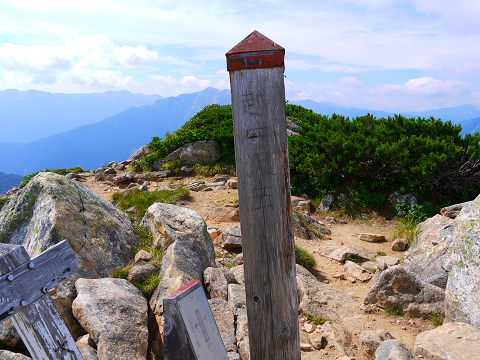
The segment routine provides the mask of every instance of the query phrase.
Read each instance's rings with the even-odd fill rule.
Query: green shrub
[[[306,192],[311,198],[320,192],[324,193],[341,191],[347,193],[349,188],[359,192],[359,197],[370,206],[378,206],[382,204],[370,203],[377,197],[370,197],[370,193],[389,192],[401,188],[425,198],[431,197],[440,202],[474,196],[480,192],[480,165],[470,160],[479,158],[480,154],[479,140],[480,134],[460,136],[461,126],[431,118],[408,118],[398,115],[392,117],[377,119],[370,115],[360,116],[354,119],[334,114],[330,117],[319,115],[295,105],[289,105],[287,109],[287,115],[300,126],[299,136],[289,136],[289,147],[292,188],[293,193]],[[446,176],[447,172],[453,176]]]
[[[435,327],[439,327],[439,326],[443,325],[444,319],[445,319],[445,315],[441,315],[434,313],[430,316],[430,319]]]
[[[296,245],[295,246],[295,253],[296,263],[309,270],[311,270],[315,267],[316,263],[316,262],[313,256],[304,249]]]
[[[44,172],[50,172],[65,176],[66,175],[70,173],[78,173],[87,172],[80,167],[74,167],[72,168],[46,169],[42,170],[43,173]],[[30,180],[39,173],[41,172],[41,171],[39,171],[23,176],[23,180],[18,187],[21,189],[22,188],[27,185]]]
[[[154,291],[160,282],[161,281],[161,277],[158,271],[157,273],[150,276],[145,280],[142,282],[135,283],[132,285],[135,285],[143,294],[147,299],[148,300],[150,299]]]
[[[112,202],[116,205],[123,211],[133,206],[136,208],[136,213],[132,217],[137,220],[143,218],[147,209],[154,203],[158,202],[172,204],[181,198],[188,197],[189,193],[188,189],[181,187],[174,190],[165,190],[150,192],[143,192],[138,189],[134,189],[120,193],[117,192],[112,195]]]
[[[357,264],[361,264],[361,263],[365,262],[365,259],[357,255],[353,254],[348,256],[347,256],[344,261],[349,261],[353,262]]]
[[[9,199],[7,198],[0,198],[0,210],[2,209],[4,205],[6,205],[7,202],[8,204]]]
[[[387,304],[389,305],[386,305],[384,310],[387,312],[391,313],[398,316],[403,316],[405,315],[401,306],[392,304]]]
[[[430,217],[434,215],[432,203],[426,202],[422,205],[416,204],[411,205],[405,202],[401,202],[396,206],[397,212],[397,218],[398,224],[393,233],[393,236],[397,238],[405,238],[410,245],[412,244],[417,234],[417,228],[418,224],[424,221]]]
[[[222,106],[216,104],[209,105],[204,108],[172,134],[167,132],[164,139],[154,136],[148,146],[154,151],[144,156],[143,162],[150,168],[155,162],[165,157],[185,144],[197,141],[206,140],[216,141],[222,148],[222,155],[223,161],[228,162],[234,161],[234,148],[232,112],[231,105],[226,105]]]

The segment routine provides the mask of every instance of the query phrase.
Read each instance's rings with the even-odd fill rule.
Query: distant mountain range
[[[17,187],[21,182],[23,180],[21,176],[12,174],[7,174],[0,172],[0,194],[4,193],[9,190],[13,187]]]
[[[160,99],[151,104],[138,104],[95,123],[82,126],[41,139],[25,143],[0,142],[0,172],[24,175],[46,168],[52,168],[80,166],[85,169],[94,169],[113,160],[120,161],[125,160],[133,152],[141,146],[149,143],[153,136],[164,137],[165,133],[175,131],[206,105],[217,103],[221,105],[231,104],[230,92],[209,88],[199,92]],[[432,116],[462,124],[463,134],[480,130],[480,110],[473,106],[467,104],[456,107],[401,114],[409,117],[416,116],[428,117]],[[103,94],[77,94],[81,104],[96,104],[97,109],[102,108],[101,101],[102,97],[112,110],[114,102],[129,104],[136,101],[150,101],[155,99],[153,95],[134,94],[127,92],[108,92]],[[377,117],[386,117],[395,115],[388,112],[355,108],[326,103],[320,103],[310,100],[291,102],[309,108],[318,113],[328,115],[335,113],[351,117],[361,116],[370,113]],[[28,108],[42,109],[40,97],[37,93],[31,107],[25,99],[22,112],[26,113]],[[54,94],[34,92],[43,94],[46,102],[50,104],[65,94]],[[72,113],[81,107],[71,97],[72,108],[65,110],[67,100],[63,100],[62,111]],[[25,125],[21,125],[17,131],[24,130]],[[9,94],[15,94],[15,90],[8,90]],[[88,95],[92,95],[91,100],[87,101]],[[24,95],[30,92],[16,92]],[[0,93],[0,98],[4,95],[5,91]],[[18,98],[11,96],[12,101]],[[32,111],[31,119],[35,119]],[[121,101],[122,96],[127,100]],[[52,115],[52,118],[60,118]]]
[[[131,107],[135,105],[143,105],[150,104],[164,97],[157,95],[134,94],[128,91],[109,91],[102,93],[76,94],[50,93],[36,90],[22,91],[12,89],[0,91],[0,121],[1,125],[0,142],[21,143],[26,143],[73,129],[83,125],[96,123]]]
[[[127,159],[130,155],[141,146],[149,143],[153,136],[163,137],[166,132],[172,132],[176,130],[206,105],[216,103],[223,105],[230,102],[230,91],[222,91],[210,88],[200,92],[161,99],[149,105],[133,106],[115,115],[94,124],[85,125],[69,131],[24,144],[0,143],[0,171],[24,175],[46,168],[74,167],[79,166],[85,169],[94,169],[113,160],[120,161]]]

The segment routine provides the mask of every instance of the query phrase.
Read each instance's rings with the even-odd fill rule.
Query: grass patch
[[[65,176],[66,175],[70,173],[79,173],[88,172],[79,167],[72,167],[74,168],[69,168],[49,169],[45,169],[41,171],[44,172],[50,172]],[[39,171],[28,175],[24,175],[23,177],[23,181],[19,184],[18,188],[20,189],[26,186],[31,179],[39,173],[41,172]]]
[[[2,209],[4,205],[6,205],[7,202],[8,204],[9,199],[7,198],[0,198],[0,210]]]
[[[432,322],[435,327],[437,327],[442,326],[445,318],[445,315],[441,315],[434,313],[428,318],[432,321]]]
[[[127,279],[128,274],[134,264],[130,264],[125,267],[121,268],[115,270],[113,277],[116,278]]]
[[[142,219],[149,207],[153,204],[157,202],[172,204],[178,200],[189,196],[189,190],[183,187],[180,187],[174,190],[165,190],[150,192],[143,192],[138,189],[134,189],[121,193],[117,192],[112,195],[112,200],[113,204],[119,207],[123,211],[133,206],[137,209],[136,213],[132,217],[136,220]]]
[[[155,289],[158,285],[161,280],[161,277],[158,271],[157,273],[152,275],[148,277],[145,281],[132,284],[134,285],[140,290],[147,299],[150,299]]]
[[[365,262],[365,259],[357,255],[352,254],[352,255],[347,256],[344,261],[344,262],[349,261],[353,262],[357,264],[361,264],[361,263]]]
[[[234,164],[218,163],[213,163],[209,164],[196,164],[193,166],[193,170],[196,175],[211,176],[218,174],[224,174],[233,175],[236,170]]]
[[[391,313],[398,316],[403,316],[405,315],[402,308],[398,305],[397,305],[390,304],[386,305],[384,310],[387,312]]]
[[[315,325],[322,325],[329,321],[331,321],[331,319],[327,319],[318,317],[307,313],[303,313],[307,320],[311,322]]]
[[[295,246],[295,253],[296,263],[300,265],[308,270],[312,270],[315,266],[316,262],[313,256],[304,249],[296,245]]]
[[[385,252],[381,251],[377,251],[377,255],[382,256],[386,256],[387,254]]]

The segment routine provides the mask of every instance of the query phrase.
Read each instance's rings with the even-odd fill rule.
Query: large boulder
[[[163,329],[162,315],[163,311],[163,297],[179,288],[192,280],[202,280],[205,269],[209,267],[216,267],[214,247],[205,222],[201,216],[193,210],[173,205],[161,203],[154,203],[147,211],[142,221],[142,225],[149,226],[152,232],[155,246],[161,247],[165,252],[161,262],[160,274],[162,279],[151,297],[149,304],[152,314],[149,320],[149,329],[150,333],[149,348],[156,357],[161,358],[163,351],[162,335]]]
[[[375,356],[376,360],[420,360],[417,356],[410,352],[406,346],[395,339],[391,339],[382,342],[375,352]]]
[[[448,323],[430,331],[426,331],[418,335],[415,342],[415,353],[422,356],[427,359],[450,359],[473,360],[479,358],[480,350],[480,330],[468,324],[456,322],[454,323]]]
[[[117,268],[126,266],[133,258],[132,251],[138,245],[129,217],[110,203],[84,186],[63,176],[48,172],[42,172],[37,175],[15,196],[0,210],[0,242],[24,246],[32,258],[63,240],[67,240],[77,256],[78,264],[76,273],[69,279],[57,285],[52,296],[70,331],[76,336],[81,335],[82,331],[71,312],[71,304],[76,295],[74,283],[79,277],[100,278],[112,276]]]
[[[304,268],[297,264],[296,269],[297,292],[299,300],[299,311],[324,319],[338,321],[344,318],[348,317],[358,309],[358,304],[348,295],[327,285],[320,282]]]
[[[412,316],[428,318],[434,314],[444,314],[444,291],[440,288],[422,281],[412,274],[408,272],[400,266],[394,266],[382,272],[378,279],[364,298],[364,305],[375,304],[380,307],[393,310],[399,312],[403,312]]]
[[[142,221],[142,225],[147,226],[151,229],[155,243],[162,247],[165,252],[161,262],[160,275],[164,278],[173,278],[179,276],[189,280],[202,280],[204,270],[208,267],[216,267],[214,247],[205,222],[201,216],[196,212],[190,209],[174,205],[161,203],[155,203],[149,207]]]
[[[436,215],[418,225],[417,229],[418,233],[415,239],[414,245],[409,250],[409,254],[405,257],[408,261],[403,268],[408,271],[414,274],[421,280],[444,289],[446,288],[449,273],[451,266],[450,255],[453,242],[454,220],[444,216]]]
[[[97,346],[97,355],[99,360],[127,359],[146,359],[147,355],[148,338],[147,317],[148,310],[147,301],[137,288],[123,279],[104,278],[104,279],[78,279],[76,285],[78,292],[78,296],[73,303],[73,313],[92,338]]]
[[[212,141],[208,141],[200,141],[187,144],[176,150],[167,156],[162,162],[179,162],[182,164],[188,165],[213,163],[219,161],[221,158],[221,148],[216,142]]]
[[[445,313],[447,321],[455,321],[464,322],[480,329],[480,258],[480,195],[474,201],[464,206],[455,219],[455,228],[453,236],[452,257],[452,266],[450,271],[446,289]]]

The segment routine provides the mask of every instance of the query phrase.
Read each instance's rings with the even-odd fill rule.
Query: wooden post
[[[84,360],[53,302],[48,291],[61,281],[67,278],[75,272],[77,263],[75,255],[67,242],[64,241],[50,248],[32,260],[22,246],[14,245],[0,244],[0,306],[0,322],[11,317],[14,325],[30,353],[31,357],[36,360]]]
[[[227,69],[230,75],[235,147],[236,168],[238,184],[247,310],[251,360],[301,360],[300,346],[293,229],[291,207],[287,136],[286,131],[286,108],[284,82],[284,49],[255,30],[227,53]]]

